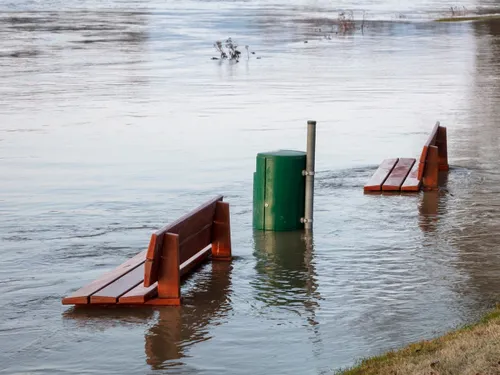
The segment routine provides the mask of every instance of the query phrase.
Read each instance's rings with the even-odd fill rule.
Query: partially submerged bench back
[[[428,140],[426,142],[423,147],[419,162],[418,175],[418,180],[421,180],[423,177],[425,167],[425,163],[427,159],[427,157],[428,151],[430,146],[435,146],[437,138],[440,125],[440,124],[441,123],[437,122],[429,136]]]
[[[146,256],[144,280],[144,286],[148,287],[158,281],[159,269],[161,263],[162,249],[164,245],[164,238],[167,233],[178,235],[179,253],[179,260],[181,264],[192,257],[201,250],[211,244],[212,238],[212,229],[217,203],[223,200],[223,196],[219,196],[209,201],[172,223],[152,234]]]

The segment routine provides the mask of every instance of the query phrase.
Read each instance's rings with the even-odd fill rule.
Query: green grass
[[[500,15],[480,15],[474,16],[454,17],[447,17],[441,18],[434,20],[437,22],[455,22],[476,21],[481,21],[495,19],[500,19]]]
[[[498,370],[500,374],[500,357],[496,358],[498,351],[500,332],[500,304],[495,309],[487,314],[477,323],[465,326],[435,339],[423,341],[411,344],[404,348],[369,358],[363,360],[353,367],[339,370],[334,374],[339,375],[390,375],[421,374],[423,370],[431,371],[437,367],[436,374],[458,374],[468,370],[485,369],[489,369],[499,364]],[[495,357],[495,361],[491,360],[490,352]],[[463,361],[467,357],[466,363]]]

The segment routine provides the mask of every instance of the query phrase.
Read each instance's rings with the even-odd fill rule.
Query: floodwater
[[[500,22],[437,24],[430,20],[447,13],[450,3],[433,0],[330,2],[325,0],[171,1],[25,1],[1,1],[0,7],[0,374],[214,374],[329,374],[364,357],[437,335],[476,318],[500,299],[500,170]],[[61,298],[145,248],[153,231],[219,193],[231,204],[234,262],[207,264],[183,285],[184,306],[180,308],[78,309],[61,305]],[[253,232],[252,228],[252,180],[256,153],[283,148],[305,150],[306,121],[317,120],[317,163],[314,234]],[[440,192],[411,195],[363,195],[362,187],[383,158],[416,157],[437,119],[448,128],[450,172],[442,178]],[[237,64],[210,59],[217,54],[211,44],[228,36],[250,49]],[[366,10],[364,30],[347,36],[331,33],[340,8],[352,8],[358,21]],[[492,4],[466,1],[466,9],[487,8]]]

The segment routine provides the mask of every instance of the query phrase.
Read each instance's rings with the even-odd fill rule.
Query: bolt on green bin
[[[281,231],[289,231],[303,229],[305,225],[300,221],[304,216],[305,188],[305,179],[303,172],[306,168],[306,152],[291,150],[281,150],[277,151],[260,153],[256,156],[256,170],[254,174],[253,201],[253,227],[258,230]]]

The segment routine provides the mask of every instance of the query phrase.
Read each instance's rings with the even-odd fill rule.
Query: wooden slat
[[[186,276],[195,268],[204,262],[210,256],[211,252],[211,246],[207,246],[198,252],[181,264],[180,269],[181,278]]]
[[[117,303],[119,297],[120,297],[138,285],[143,282],[144,269],[144,265],[140,265],[140,266],[123,276],[106,287],[94,294],[90,298],[90,304],[113,304]]]
[[[381,163],[379,167],[369,181],[364,187],[364,191],[380,191],[383,184],[392,170],[398,161],[397,157],[393,159],[386,159]]]
[[[209,225],[205,226],[202,230],[188,238],[180,244],[180,262],[182,263],[189,259],[194,255],[207,246],[211,243],[212,221]]]
[[[67,297],[63,298],[62,304],[66,305],[71,304],[88,304],[90,296],[95,293],[106,287],[113,282],[144,263],[146,254],[146,249],[111,271],[103,275],[98,279],[87,285],[79,289]]]
[[[144,278],[146,288],[158,280],[158,265],[160,261],[162,239],[166,233],[178,234],[180,243],[184,241],[194,233],[197,233],[213,221],[213,217],[215,212],[216,202],[222,201],[223,196],[217,196],[174,222],[155,232],[151,238],[146,257],[147,259]]]
[[[159,235],[159,236],[155,233],[153,233],[150,240],[149,246],[147,252],[151,255],[151,259],[146,258],[145,264],[144,285],[146,287],[148,287],[158,280],[159,269],[161,262],[158,261],[161,253],[163,242],[164,235]]]
[[[215,211],[216,201],[222,201],[223,197],[222,196],[218,196],[198,207],[174,222],[166,226],[154,233],[158,236],[168,233],[178,234],[180,242],[182,242],[186,236],[193,232],[198,232],[210,222],[212,222]],[[154,248],[149,247],[146,258],[152,260],[154,259]]]
[[[423,147],[421,155],[419,160],[420,164],[419,165],[418,176],[417,176],[419,180],[422,180],[423,175],[425,167],[425,164],[427,157],[428,150],[430,146],[434,146],[436,142],[437,135],[439,130],[440,124],[441,123],[437,122],[434,127],[429,136],[426,142]]]
[[[399,191],[404,181],[415,163],[415,159],[411,158],[400,158],[392,171],[382,186],[382,191]]]
[[[410,172],[403,183],[401,187],[401,191],[414,192],[418,192],[420,189],[421,185],[421,181],[422,180],[418,179],[418,175],[419,163],[415,163],[412,168]]]
[[[158,283],[157,282],[149,287],[145,287],[142,283],[137,286],[119,298],[119,304],[143,304],[157,297],[158,291],[157,287]],[[185,277],[197,266],[204,262],[210,255],[211,251],[211,247],[207,246],[180,265],[180,273],[181,277]]]
[[[118,303],[121,304],[143,304],[147,301],[157,296],[158,291],[157,287],[157,283],[155,283],[149,287],[144,287],[143,283],[141,283],[119,298]]]

